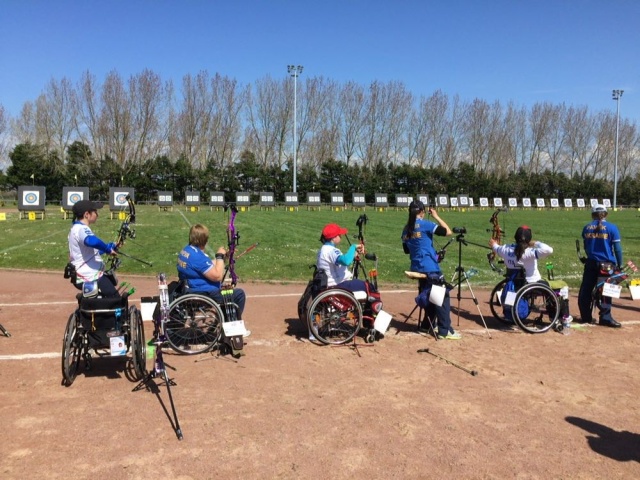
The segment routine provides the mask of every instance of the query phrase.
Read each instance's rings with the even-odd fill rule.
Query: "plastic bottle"
[[[466,278],[469,278],[477,274],[478,274],[478,270],[474,268],[471,268],[466,271]]]

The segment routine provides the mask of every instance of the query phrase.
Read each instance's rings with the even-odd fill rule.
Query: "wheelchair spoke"
[[[560,306],[557,294],[547,286],[543,284],[532,283],[524,286],[517,292],[513,306],[514,318],[519,327],[528,333],[543,333],[555,326],[558,321],[560,312]]]
[[[169,319],[164,327],[169,346],[176,351],[185,354],[195,354],[205,352],[215,347],[219,342],[221,335],[221,323],[223,316],[219,306],[211,299],[203,295],[189,294],[175,300],[170,306]]]
[[[310,331],[319,341],[325,344],[342,344],[351,340],[358,332],[362,324],[362,310],[360,304],[350,292],[338,289],[330,289],[318,295],[309,308],[308,322]]]
[[[68,321],[63,339],[62,363],[63,383],[66,386],[71,386],[77,376],[82,358],[82,337],[78,330],[76,313],[74,312],[70,317]]]

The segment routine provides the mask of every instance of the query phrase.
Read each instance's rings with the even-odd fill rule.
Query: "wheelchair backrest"
[[[105,330],[110,330],[114,328],[126,318],[128,314],[128,297],[86,298],[82,296],[78,310],[79,318],[84,328],[90,331]]]
[[[186,280],[182,279],[178,281],[173,281],[168,284],[169,301],[172,302],[178,297],[187,293],[188,288]]]

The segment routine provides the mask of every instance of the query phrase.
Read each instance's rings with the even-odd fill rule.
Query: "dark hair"
[[[414,230],[417,216],[419,213],[425,210],[425,206],[422,202],[418,200],[414,200],[409,206],[409,215],[407,223],[405,227],[405,235],[404,239],[407,240],[411,238]]]
[[[528,226],[524,225],[517,229],[514,238],[516,242],[515,253],[517,259],[520,260],[526,249],[529,245],[532,239],[532,231]]]

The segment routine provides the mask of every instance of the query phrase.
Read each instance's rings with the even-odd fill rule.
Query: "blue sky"
[[[17,115],[25,101],[36,99],[51,78],[68,78],[74,82],[88,69],[101,82],[109,71],[116,70],[125,78],[148,67],[179,88],[182,76],[205,70],[235,78],[244,85],[266,76],[285,77],[287,64],[303,64],[303,76],[323,76],[340,82],[355,81],[366,86],[373,81],[402,81],[413,94],[428,96],[438,89],[466,100],[479,99],[528,106],[540,101],[587,107],[594,112],[617,108],[610,95],[613,88],[625,91],[620,103],[621,116],[640,124],[640,0],[351,0],[333,1],[235,0],[219,1],[189,0],[0,0],[0,101],[11,115]]]

